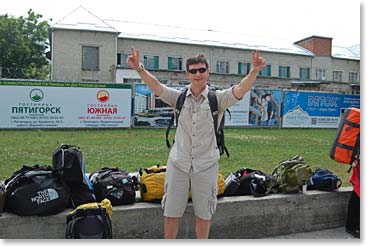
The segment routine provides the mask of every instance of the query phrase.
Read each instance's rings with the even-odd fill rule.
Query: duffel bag
[[[347,108],[341,117],[336,136],[330,150],[329,155],[332,159],[340,163],[352,165],[355,160],[359,158],[360,150],[360,109],[356,108]]]
[[[159,202],[162,200],[164,193],[164,189],[166,170],[166,166],[161,166],[158,164],[145,169],[139,168],[139,174],[140,178],[139,182],[141,198],[143,201],[154,202]],[[221,171],[219,169],[218,174],[218,188],[217,197],[220,197],[224,195],[225,186],[225,182],[224,177]],[[189,192],[189,198],[191,198],[191,194]]]
[[[3,182],[1,180],[0,183],[0,216],[1,214],[2,213],[4,208],[5,192],[5,186]]]
[[[138,182],[137,178],[129,173],[128,171],[119,169],[118,167],[112,168],[104,167],[93,172],[88,176],[93,186],[97,201],[99,202],[106,198],[110,200],[113,205],[117,205],[130,204],[135,202],[136,194],[136,190],[138,186]]]
[[[5,192],[5,206],[8,211],[21,215],[49,215],[56,214],[64,210],[68,205],[70,196],[68,188],[64,185],[59,176],[58,176],[53,172],[52,167],[40,166],[39,165],[29,166],[24,165],[21,169],[17,171],[8,179],[5,182],[6,187]]]

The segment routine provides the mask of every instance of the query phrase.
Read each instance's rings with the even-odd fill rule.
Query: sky
[[[27,11],[31,8],[37,13],[43,15],[43,19],[48,20],[52,19],[51,24],[61,19],[81,5],[102,19],[126,20],[147,23],[170,25],[199,29],[209,29],[218,31],[242,33],[255,38],[264,38],[286,40],[292,43],[313,35],[333,38],[333,45],[347,47],[360,44],[361,17],[364,7],[361,0],[302,0],[227,0],[223,1],[211,0],[129,0],[105,0],[99,1],[89,0],[0,0],[0,15],[6,14],[18,17],[27,15]]]

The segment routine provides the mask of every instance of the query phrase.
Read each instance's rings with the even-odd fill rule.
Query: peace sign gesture
[[[259,57],[259,51],[257,50],[252,52],[252,61],[253,69],[257,72],[258,72],[262,69],[266,67],[265,59],[261,57]]]
[[[131,68],[135,70],[139,69],[140,67],[140,51],[138,48],[135,52],[134,48],[132,48],[132,54],[127,57],[126,64]]]

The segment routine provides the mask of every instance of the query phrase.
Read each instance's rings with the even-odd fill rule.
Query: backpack
[[[276,188],[278,192],[286,193],[299,192],[301,186],[306,184],[306,182],[312,174],[312,170],[310,166],[305,162],[303,156],[297,155],[287,160],[282,161],[273,169],[272,175],[278,183]]]
[[[218,148],[221,156],[225,152],[228,158],[229,157],[229,153],[225,145],[224,136],[225,112],[218,126],[218,103],[215,91],[209,89],[208,96],[209,104],[211,111],[215,133]],[[176,104],[176,108],[172,115],[168,126],[166,130],[166,144],[168,148],[172,147],[168,138],[170,129],[174,123],[174,119],[176,118],[176,126],[178,126],[178,119],[185,101],[186,97],[187,90],[190,88],[186,87],[181,93],[178,98]],[[230,115],[230,112],[227,108],[227,111]]]
[[[40,166],[41,165],[28,166],[24,165],[21,169],[13,173],[11,177],[5,181],[6,188],[5,191],[5,201],[6,209],[19,215],[49,215],[56,214],[62,211],[66,208],[69,201],[70,194],[68,189],[61,180],[60,177],[55,174],[52,167]]]
[[[96,202],[84,204],[79,206],[67,215],[66,224],[67,222],[66,231],[66,239],[112,239],[112,225],[111,221],[112,213],[112,205],[108,199],[104,199],[101,203],[96,203]]]
[[[82,182],[84,178],[85,170],[84,162],[82,153],[79,146],[63,144],[55,150],[52,155],[52,160],[53,168],[60,173],[62,179],[66,182]]]
[[[96,202],[96,199],[94,193],[93,186],[90,181],[85,172],[85,168],[83,155],[79,146],[63,144],[53,152],[52,157],[52,161],[54,170],[60,175],[62,181],[69,187],[71,198],[71,207],[75,208],[80,205],[85,203]]]
[[[91,173],[89,176],[95,192],[97,202],[99,202],[106,198],[110,200],[112,205],[130,204],[135,202],[136,193],[135,191],[138,185],[138,181],[136,177],[131,175],[128,171],[122,170],[117,167],[113,168],[104,167]]]
[[[330,150],[329,155],[332,159],[338,162],[352,165],[355,160],[359,158],[360,146],[360,109],[356,108],[347,108],[341,117],[336,136]]]
[[[307,180],[307,190],[313,190],[332,191],[337,190],[342,184],[342,182],[340,178],[329,170],[324,168],[316,168],[313,172],[311,177]]]

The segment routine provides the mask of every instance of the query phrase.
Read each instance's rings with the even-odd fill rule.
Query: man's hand
[[[138,70],[140,67],[140,52],[137,48],[136,52],[133,47],[132,49],[132,54],[127,57],[126,64],[131,68],[135,70]]]
[[[252,61],[253,69],[255,72],[259,72],[261,70],[266,67],[265,59],[261,57],[259,57],[259,51],[257,50],[252,52]]]
[[[132,48],[132,54],[128,56],[126,60],[126,64],[131,68],[137,71],[139,75],[145,84],[153,91],[155,95],[159,97],[162,93],[163,89],[162,85],[156,77],[146,70],[142,69],[140,66],[140,52],[137,48],[136,52],[134,48]]]
[[[259,57],[259,51],[257,50],[252,52],[252,68],[247,76],[241,80],[239,84],[238,84],[234,87],[233,92],[234,96],[239,100],[243,98],[244,95],[248,92],[255,81],[258,75],[259,71],[266,67],[265,59],[261,57]]]

